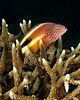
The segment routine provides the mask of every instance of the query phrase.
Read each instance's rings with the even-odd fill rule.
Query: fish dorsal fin
[[[33,33],[42,26],[46,24],[47,23],[42,23],[40,24],[39,24],[32,28],[24,37],[20,43],[21,46]]]

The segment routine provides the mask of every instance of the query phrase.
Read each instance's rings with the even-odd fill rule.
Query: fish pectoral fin
[[[35,51],[39,49],[39,42],[36,42],[35,44],[31,46],[29,45],[27,45],[28,47],[31,51]]]

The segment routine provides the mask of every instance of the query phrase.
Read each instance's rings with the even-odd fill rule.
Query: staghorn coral
[[[2,19],[2,30],[0,38],[0,49],[1,47],[0,55],[1,59],[0,57],[0,100],[79,100],[80,98],[80,42],[76,48],[71,47],[71,50],[63,50],[62,45],[62,40],[61,38],[57,41],[55,43],[51,43],[46,49],[42,40],[40,38],[39,45],[39,50],[35,51],[31,51],[27,46],[23,49],[21,48],[23,48],[20,44],[20,38],[21,36],[24,37],[26,33],[30,30],[31,25],[31,21],[28,22],[28,25],[24,19],[22,24],[21,22],[20,24],[21,30],[19,34],[16,36],[8,32],[8,26],[5,21],[6,20]]]

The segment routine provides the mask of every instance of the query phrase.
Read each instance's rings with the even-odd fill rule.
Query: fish
[[[45,45],[45,47],[47,47],[53,42],[54,42],[60,38],[67,30],[67,28],[63,25],[56,23],[48,22],[44,22],[46,23],[42,23],[37,25],[28,32],[24,37],[20,43],[20,45],[23,45],[24,43],[27,39],[31,41],[31,42],[27,44],[27,45],[23,47],[22,49],[26,48],[26,46],[31,50],[33,51],[34,50],[38,50],[39,48],[39,44],[40,38],[42,40]]]

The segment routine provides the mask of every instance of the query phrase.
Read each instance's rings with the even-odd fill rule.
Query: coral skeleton
[[[21,38],[18,37],[23,37],[25,41],[25,35],[28,34],[31,29],[31,20],[28,21],[28,24],[24,19],[22,24],[21,22],[20,25],[20,29],[21,27],[20,33],[16,36],[12,34],[8,31],[8,25],[7,25],[5,20],[3,18],[2,20],[2,29],[0,37],[0,100],[80,100],[80,42],[76,48],[72,47],[71,46],[71,50],[64,49],[63,46],[62,41],[62,37],[61,37],[56,41],[53,43],[52,43],[46,48],[44,43],[42,39],[39,38],[39,37],[33,40],[28,42],[28,44],[26,41],[26,45],[22,45]],[[30,50],[29,47],[31,45],[35,45],[35,41],[36,42],[39,41],[39,49],[35,51]]]

